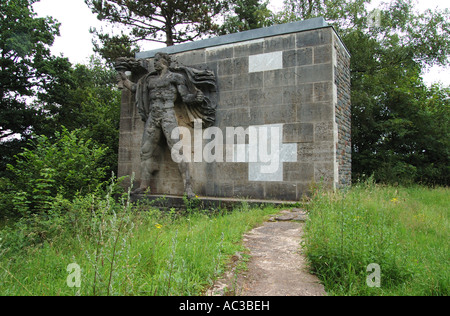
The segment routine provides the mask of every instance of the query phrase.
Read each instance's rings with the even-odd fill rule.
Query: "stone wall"
[[[159,51],[169,52],[178,63],[199,68],[212,70],[216,75],[218,86],[218,104],[215,126],[225,133],[227,127],[277,128],[281,131],[279,160],[276,172],[264,173],[261,167],[268,164],[248,161],[248,157],[243,162],[235,157],[230,161],[224,157],[223,162],[194,162],[190,164],[194,190],[198,195],[224,197],[235,197],[267,199],[297,200],[307,193],[311,184],[323,181],[329,188],[350,184],[351,159],[349,54],[333,28],[326,25],[322,18],[229,35],[154,51],[138,53],[137,57],[151,69],[153,55]],[[136,182],[140,181],[140,145],[144,124],[139,118],[132,94],[124,90],[122,98],[119,163],[119,176],[136,173]],[[151,193],[180,195],[183,191],[183,185],[176,165],[172,160],[166,145],[165,153],[160,162],[160,170],[151,183]],[[234,146],[250,151],[248,135],[244,140],[235,139]],[[179,124],[187,127],[182,114],[179,114]],[[192,142],[194,141],[194,132],[191,128]],[[203,139],[203,146],[211,140]],[[269,140],[276,136],[269,134]]]
[[[338,186],[347,186],[351,185],[351,101],[350,90],[351,86],[350,71],[350,58],[345,48],[336,34],[335,33],[334,48],[336,53],[334,66],[335,67],[336,103],[336,122],[338,129],[338,141],[336,162],[338,162]]]

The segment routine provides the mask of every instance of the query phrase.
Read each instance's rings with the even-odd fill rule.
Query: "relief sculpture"
[[[216,99],[216,80],[213,72],[180,65],[172,61],[170,55],[163,53],[157,53],[154,58],[154,71],[145,71],[137,83],[132,82],[127,76],[126,71],[130,71],[134,74],[141,72],[143,69],[136,60],[128,58],[118,58],[115,67],[118,72],[119,88],[126,88],[135,94],[138,111],[145,125],[141,146],[141,180],[140,187],[132,192],[140,195],[148,190],[150,183],[150,178],[159,172],[158,158],[162,153],[161,143],[167,144],[170,150],[180,141],[180,135],[172,135],[172,131],[179,126],[176,110],[176,104],[181,104],[188,123],[193,126],[195,120],[201,120],[204,129],[214,124],[217,104]],[[183,181],[185,194],[189,197],[194,196],[188,162],[182,161],[177,164]]]

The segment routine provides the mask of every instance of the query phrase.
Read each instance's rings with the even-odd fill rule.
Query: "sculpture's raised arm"
[[[115,68],[118,73],[117,77],[118,81],[118,88],[121,89],[126,88],[132,92],[136,92],[137,85],[128,78],[126,72],[130,72],[138,75],[147,73],[148,71],[141,63],[133,58],[129,58],[121,57],[116,60],[115,64]]]

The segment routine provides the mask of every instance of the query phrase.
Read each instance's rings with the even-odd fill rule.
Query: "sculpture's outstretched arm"
[[[125,73],[123,72],[119,72],[117,76],[118,81],[118,85],[119,89],[127,88],[129,90],[134,93],[135,91],[136,93],[137,86],[138,85],[129,80]]]

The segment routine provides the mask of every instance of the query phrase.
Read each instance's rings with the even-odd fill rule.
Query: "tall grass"
[[[347,191],[331,192],[318,191],[308,206],[310,213],[310,220],[306,223],[304,246],[313,271],[317,274],[324,284],[328,293],[332,295],[449,295],[449,254],[448,250],[449,234],[450,190],[446,188],[438,188],[432,189],[418,186],[404,187],[395,187],[366,183],[358,185]],[[380,268],[380,287],[368,286],[367,280],[370,274],[366,268],[373,263],[378,264]]]
[[[59,207],[64,210],[64,215],[58,215],[59,230],[40,242],[28,243],[18,243],[13,241],[20,235],[22,239],[26,240],[30,230],[4,229],[0,233],[0,295],[184,295],[199,295],[220,276],[226,267],[229,258],[238,251],[244,251],[240,242],[244,233],[260,223],[269,215],[277,212],[275,208],[251,209],[244,203],[232,212],[219,211],[214,212],[198,210],[189,212],[183,216],[174,210],[167,212],[162,212],[146,203],[131,207],[126,196],[120,201],[112,199],[112,189],[105,197],[93,194],[79,197],[72,201],[62,200],[52,206],[55,211]],[[67,281],[71,271],[67,270],[68,266],[74,263],[81,267],[81,286],[70,288]]]

